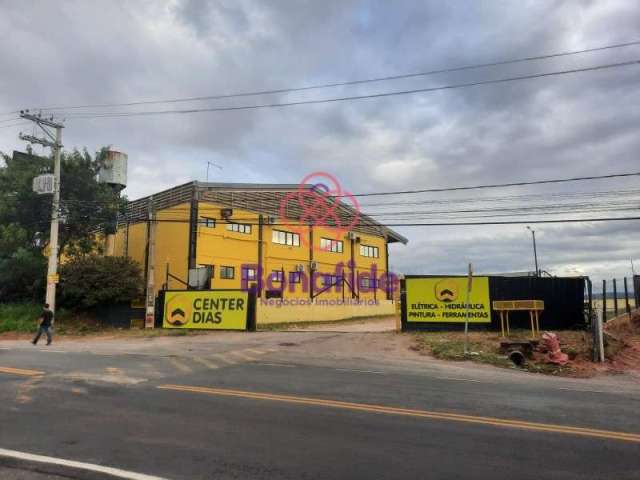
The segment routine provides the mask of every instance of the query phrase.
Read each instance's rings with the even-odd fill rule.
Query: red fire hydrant
[[[560,345],[558,338],[556,334],[551,332],[544,332],[541,337],[548,352],[548,362],[559,365],[565,365],[568,361],[568,355],[561,352]]]

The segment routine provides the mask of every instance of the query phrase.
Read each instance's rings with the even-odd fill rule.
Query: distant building
[[[394,281],[388,269],[389,261],[388,244],[396,242],[407,243],[407,239],[369,217],[359,214],[345,203],[337,202],[336,213],[342,225],[350,225],[355,216],[356,221],[348,231],[299,223],[304,214],[298,203],[286,200],[299,189],[300,185],[215,183],[191,182],[130,202],[125,216],[119,220],[116,233],[107,237],[107,254],[132,257],[145,267],[153,261],[155,289],[186,289],[190,272],[199,267],[208,267],[206,288],[226,289],[255,288],[263,304],[268,300],[284,303],[305,299],[313,304],[326,300],[361,301],[379,305],[366,311],[350,308],[325,310],[323,319],[330,320],[364,314],[393,313]],[[308,315],[322,315],[318,309],[286,309],[281,305],[278,320],[272,314],[258,311],[258,321],[312,320]],[[148,256],[150,213],[155,220],[155,242],[153,259]],[[286,218],[281,218],[283,201],[286,202]]]

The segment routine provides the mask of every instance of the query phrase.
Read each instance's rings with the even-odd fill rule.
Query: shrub
[[[42,305],[27,303],[10,303],[8,304],[0,304],[0,333],[11,331],[26,332],[35,331],[38,318],[42,311]]]
[[[32,300],[35,301],[44,296],[46,269],[46,259],[39,253],[24,249],[20,249],[16,254],[9,258],[0,258],[0,301],[4,302]]]
[[[60,303],[70,308],[86,310],[98,307],[131,302],[131,300],[141,297],[143,290],[143,280],[140,265],[133,260],[125,257],[105,257],[94,255],[88,255],[74,258],[63,265],[60,272]]]

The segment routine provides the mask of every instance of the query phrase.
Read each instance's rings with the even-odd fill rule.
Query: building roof
[[[213,202],[231,208],[238,208],[271,217],[279,217],[283,208],[287,219],[300,220],[305,213],[295,198],[290,194],[301,188],[299,184],[262,184],[240,183],[213,183],[193,181],[158,193],[129,202],[127,206],[126,217],[121,219],[121,223],[127,221],[134,222],[147,220],[150,206],[157,211],[194,200]],[[357,214],[357,221],[349,230],[385,237],[389,243],[400,242],[404,244],[408,242],[407,238],[362,213],[356,213],[355,209],[338,199],[334,198],[336,205],[335,213],[342,225],[351,225]],[[312,185],[305,185],[306,190],[316,188]],[[286,205],[282,205],[286,199]],[[333,223],[329,219],[328,224]]]

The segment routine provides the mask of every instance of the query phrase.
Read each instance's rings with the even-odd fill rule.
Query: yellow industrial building
[[[300,185],[219,183],[190,182],[129,203],[124,217],[119,220],[116,233],[107,237],[107,254],[131,257],[144,266],[145,276],[151,272],[154,292],[189,288],[189,273],[206,268],[206,289],[229,289],[254,288],[257,292],[257,323],[271,323],[293,321],[334,320],[354,317],[394,313],[393,293],[396,283],[388,268],[389,262],[388,244],[395,242],[407,243],[406,238],[336,199],[336,211],[342,225],[352,225],[348,231],[298,221],[304,217],[300,206],[291,201],[291,192],[299,191]],[[305,189],[316,188],[308,184]]]

